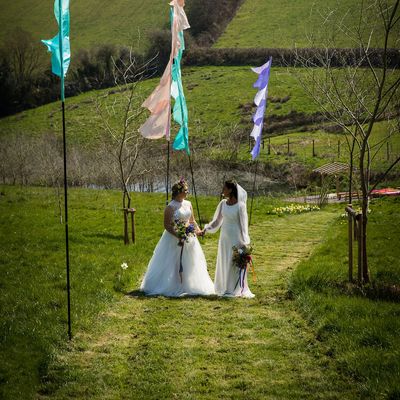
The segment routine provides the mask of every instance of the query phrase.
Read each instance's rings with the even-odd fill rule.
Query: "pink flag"
[[[173,60],[182,45],[178,33],[190,27],[184,10],[185,0],[172,0],[170,4],[173,8],[173,14],[174,16],[171,30],[172,32],[172,38],[170,58],[159,84],[147,99],[143,102],[142,107],[148,108],[151,113],[150,117],[146,121],[139,129],[140,133],[146,138],[153,139],[157,139],[166,136],[168,141],[170,138],[171,100],[171,88],[172,78],[171,76]]]

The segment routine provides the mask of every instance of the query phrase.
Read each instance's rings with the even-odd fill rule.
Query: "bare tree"
[[[353,27],[346,25],[343,20],[338,20],[335,27],[353,43],[353,48],[345,52],[326,47],[325,49],[315,49],[312,57],[306,58],[296,51],[297,65],[305,68],[295,73],[304,89],[321,108],[328,118],[343,128],[349,152],[349,193],[352,193],[353,175],[357,173],[362,192],[361,203],[363,219],[363,280],[366,284],[370,280],[368,271],[367,244],[368,204],[371,193],[377,186],[400,161],[399,154],[380,176],[376,178],[375,182],[371,182],[371,169],[378,153],[392,136],[399,133],[399,118],[400,112],[399,91],[400,81],[398,65],[393,66],[388,56],[389,43],[395,43],[399,33],[400,17],[399,0],[361,1],[358,23]],[[374,26],[381,25],[380,30],[384,34],[380,37],[382,51],[379,55],[371,46],[374,31],[365,32],[371,27],[371,15],[375,15]],[[379,140],[375,139],[374,127],[378,121],[386,121],[386,134]]]
[[[40,62],[41,46],[39,42],[34,40],[31,34],[19,27],[16,27],[10,34],[6,43],[5,48],[13,76],[14,81],[20,85],[32,84],[34,75],[37,73],[40,66]]]
[[[141,106],[143,98],[138,86],[148,72],[149,65],[153,60],[141,65],[138,64],[131,50],[128,62],[113,59],[113,71],[116,88],[112,90],[111,94],[120,93],[122,96],[115,96],[112,102],[109,97],[110,92],[95,99],[95,105],[96,111],[101,120],[101,137],[110,147],[113,162],[110,166],[118,178],[122,194],[122,205],[124,212],[124,232],[125,244],[129,243],[126,216],[127,212],[132,212],[132,204],[131,189],[135,175],[141,175],[144,171],[136,171],[137,162],[144,148],[145,140],[138,131],[140,115],[145,111]]]

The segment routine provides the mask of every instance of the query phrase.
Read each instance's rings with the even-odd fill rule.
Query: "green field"
[[[215,47],[241,47],[245,48],[256,47],[284,48],[293,46],[306,47],[310,46],[310,36],[317,47],[326,44],[326,39],[332,42],[331,47],[355,47],[353,43],[338,29],[334,29],[337,22],[344,15],[344,22],[353,28],[358,19],[358,8],[360,1],[347,0],[343,1],[334,0],[324,1],[304,0],[293,2],[289,0],[280,1],[246,0],[226,30],[217,42]],[[148,47],[147,34],[151,31],[166,27],[169,23],[169,14],[167,2],[152,0],[144,2],[136,0],[97,1],[89,0],[84,2],[71,2],[71,41],[73,50],[104,44],[131,46],[137,50],[142,51]],[[31,33],[36,40],[52,38],[58,29],[53,15],[53,2],[49,0],[45,2],[37,0],[20,0],[12,2],[0,2],[0,40],[4,41],[12,29],[17,26]],[[376,39],[380,34],[380,30],[375,28],[372,45],[382,46]],[[377,19],[371,19],[367,26],[374,28]],[[389,45],[396,47],[395,38]]]
[[[256,77],[249,67],[199,67],[183,69],[183,78],[189,113],[189,133],[192,146],[199,150],[206,149],[208,158],[220,160],[229,157],[227,147],[223,145],[225,139],[231,143],[230,134],[235,127],[242,130],[242,143],[239,154],[239,160],[246,161],[250,160],[247,138],[252,129],[251,116],[254,109],[251,108],[256,91],[252,86]],[[297,162],[311,169],[330,161],[348,161],[348,148],[343,134],[325,132],[320,128],[314,131],[313,124],[300,124],[283,134],[273,134],[271,141],[271,154],[266,156],[267,147],[262,151],[261,160],[279,165]],[[122,117],[125,93],[117,93],[113,88],[99,91],[88,92],[66,100],[67,131],[69,143],[83,145],[95,144],[98,136],[103,131],[101,119],[95,109],[95,99],[101,98],[104,104],[113,105],[118,117]],[[269,97],[277,99],[287,98],[285,102],[269,103],[266,113],[267,117],[282,116],[290,117],[290,112],[303,113],[309,115],[319,111],[318,107],[305,92],[296,77],[306,72],[299,69],[295,76],[290,69],[276,67],[272,70]],[[49,133],[61,134],[61,115],[58,101],[5,118],[0,120],[0,138],[5,138],[10,135],[18,135],[39,137]],[[373,162],[373,169],[381,171],[391,163],[400,152],[400,137],[398,131],[390,139],[389,158],[386,145],[380,148],[377,156]],[[136,101],[137,107],[159,82],[159,77],[142,82],[138,88]],[[370,145],[376,145],[387,135],[388,127],[387,122],[378,122],[375,126]],[[312,157],[312,143],[314,139],[316,157]],[[290,139],[290,154],[287,155],[287,139]],[[145,114],[137,122],[137,128],[144,120]],[[146,146],[155,146],[155,142],[149,141]],[[340,140],[340,157],[336,150]],[[175,127],[172,131],[173,138],[176,131]],[[209,150],[210,143],[215,143]],[[398,165],[394,171],[400,170]],[[269,135],[264,133],[265,139]],[[244,111],[243,106],[248,108]]]
[[[346,226],[341,218],[342,207],[331,206],[320,211],[280,217],[267,213],[281,202],[269,198],[257,199],[250,234],[254,245],[257,280],[250,283],[257,298],[251,301],[192,298],[175,300],[141,297],[136,291],[153,249],[162,231],[163,195],[134,194],[134,205],[137,209],[137,245],[124,247],[121,234],[122,222],[119,212],[120,194],[110,191],[70,190],[70,228],[73,341],[68,343],[66,333],[66,304],[63,227],[60,223],[55,190],[2,186],[0,199],[1,277],[1,398],[8,399],[45,397],[57,399],[86,398],[94,399],[136,397],[147,399],[165,398],[200,399],[228,398],[253,399],[377,399],[392,398],[398,391],[398,304],[364,298],[358,294],[343,293],[340,288],[346,280]],[[398,284],[400,277],[396,261],[398,251],[393,244],[400,238],[398,200],[378,200],[371,205],[370,223],[370,266],[374,282]],[[202,243],[213,277],[218,235],[205,237]],[[219,199],[201,197],[200,206],[205,220],[210,218]],[[129,266],[119,285],[116,278],[122,262],[127,262]]]
[[[147,34],[151,31],[156,30],[169,25],[169,11],[167,2],[151,0],[145,2],[138,0],[97,1],[87,0],[83,2],[71,1],[70,5],[71,23],[71,50],[75,51],[82,48],[87,48],[103,44],[112,44],[130,46],[137,50],[145,50],[148,45]],[[19,0],[12,2],[0,1],[0,40],[4,41],[12,29],[17,26],[31,33],[36,40],[49,39],[57,33],[57,26],[53,11],[53,1],[27,0]]]
[[[244,104],[252,104],[256,91],[252,86],[257,76],[247,67],[201,67],[197,68],[184,68],[183,73],[183,80],[188,106],[190,136],[195,137],[204,137],[213,136],[239,122],[243,116],[240,106]],[[59,103],[55,102],[35,109],[26,111],[0,120],[0,135],[6,135],[12,133],[35,135],[40,135],[49,131],[59,132],[61,127],[59,111]],[[66,100],[67,114],[67,124],[69,135],[71,141],[91,141],[97,132],[99,125],[99,119],[96,114],[93,99],[108,93],[110,89],[100,91],[89,92]],[[285,115],[294,110],[298,112],[311,113],[318,110],[305,93],[293,75],[284,68],[275,68],[271,74],[270,96],[282,97],[290,96],[290,100],[283,104],[280,109],[269,108],[267,114]],[[137,105],[159,84],[159,77],[142,83],[139,88]],[[115,103],[117,112],[122,116],[122,108],[118,109],[125,95],[116,93],[107,96],[108,105]],[[244,117],[251,122],[251,113]]]
[[[246,0],[215,45],[216,47],[243,48],[270,48],[313,47],[357,47],[347,34],[338,27],[339,21],[354,30],[359,20],[359,11],[361,0],[330,0],[324,1],[302,0],[294,2],[290,0]],[[367,21],[367,28],[363,33],[364,40],[368,38],[371,29],[375,30],[372,37],[372,47],[384,47],[381,37],[383,30],[379,28],[377,16],[371,13],[366,15]],[[389,45],[393,47],[399,47],[399,31],[393,35]]]
[[[371,296],[365,297],[361,294],[350,295],[346,287],[348,258],[346,252],[347,221],[342,218],[337,218],[324,242],[309,259],[300,263],[293,275],[290,283],[291,289],[300,305],[303,314],[317,333],[318,340],[326,346],[326,353],[338,362],[339,367],[345,374],[358,382],[361,389],[360,399],[399,399],[400,393],[399,311],[399,296],[389,295],[387,288],[400,286],[399,247],[394,244],[399,242],[400,234],[399,224],[400,212],[400,198],[392,199],[373,200],[370,205],[368,240],[370,269],[372,284],[365,292],[371,292]],[[377,292],[382,296],[386,296],[386,300],[376,301]]]

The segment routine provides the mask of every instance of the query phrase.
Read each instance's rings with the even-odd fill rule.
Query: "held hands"
[[[196,235],[200,237],[204,237],[206,231],[205,230],[205,229],[201,230],[197,230],[196,232]]]

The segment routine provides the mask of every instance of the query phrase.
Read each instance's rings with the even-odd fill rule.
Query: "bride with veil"
[[[223,192],[224,198],[219,204],[216,210],[212,221],[204,227],[203,233],[216,233],[221,227],[221,232],[219,240],[216,270],[214,284],[216,293],[222,296],[251,298],[255,296],[249,289],[247,281],[247,274],[244,275],[244,279],[240,285],[238,283],[238,269],[233,262],[233,247],[240,247],[250,245],[250,238],[248,232],[247,199],[247,193],[238,183],[233,180],[229,180],[224,183]]]

